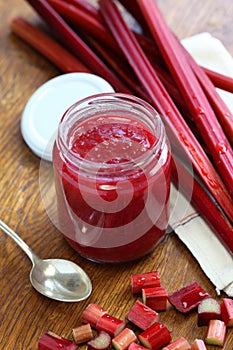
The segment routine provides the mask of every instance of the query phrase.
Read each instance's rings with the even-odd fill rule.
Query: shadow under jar
[[[169,214],[170,168],[170,146],[166,136],[164,126],[158,113],[147,103],[142,100],[130,95],[114,93],[91,96],[76,103],[67,110],[61,119],[58,129],[58,133],[53,152],[53,160],[59,224],[59,229],[64,235],[69,244],[81,255],[93,261],[114,263],[128,261],[140,258],[152,250],[164,235],[168,224]]]

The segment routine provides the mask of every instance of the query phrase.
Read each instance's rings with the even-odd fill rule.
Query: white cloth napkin
[[[228,252],[214,233],[199,214],[195,210],[182,194],[181,195],[172,184],[171,193],[171,210],[170,225],[178,236],[188,248],[199,263],[203,271],[216,287],[216,293],[220,295],[220,291],[224,291],[228,296],[233,297],[233,256]],[[182,43],[199,64],[206,67],[224,74],[233,77],[233,59],[220,41],[208,33],[204,32],[183,40]],[[233,94],[217,89],[227,105],[233,112]]]

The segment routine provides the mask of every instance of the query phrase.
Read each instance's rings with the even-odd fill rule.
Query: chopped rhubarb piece
[[[183,337],[180,338],[163,348],[162,350],[187,350],[191,349],[191,347],[188,341]]]
[[[76,343],[76,344],[80,344],[91,340],[94,337],[90,324],[88,323],[77,327],[73,329],[73,337]]]
[[[215,299],[211,298],[206,298],[201,301],[198,306],[198,326],[206,326],[208,325],[210,320],[213,319],[221,319],[221,310],[220,305]]]
[[[81,319],[83,323],[89,323],[92,327],[96,328],[96,325],[99,319],[103,314],[107,313],[100,305],[91,303],[93,304],[89,304],[84,310],[82,314],[82,319]]]
[[[209,323],[207,331],[207,334],[205,339],[205,343],[211,345],[219,346],[223,346],[225,341],[226,333],[226,326],[224,322],[220,320],[211,320]]]
[[[142,301],[137,300],[129,311],[125,316],[127,320],[128,320],[141,329],[144,330],[148,328],[154,323],[159,321],[160,319],[160,315],[154,310],[141,302]]]
[[[167,327],[163,324],[159,322],[157,322],[140,334],[138,336],[139,339],[143,346],[144,346],[149,349],[154,350],[159,350],[166,345],[171,341],[171,337],[170,332]]]
[[[211,296],[195,281],[191,283],[176,291],[168,296],[169,302],[178,310],[183,313],[186,313],[197,307],[201,300],[202,300]]]
[[[229,327],[233,327],[233,300],[229,298],[223,298],[221,305],[221,313],[222,319],[228,328]]]
[[[133,331],[134,330],[132,330],[128,328],[124,328],[116,337],[112,339],[112,343],[113,347],[117,350],[126,350],[132,342],[136,342],[137,341],[137,337]]]
[[[58,350],[62,349],[67,350],[77,350],[78,348],[77,344],[76,344],[72,341],[65,338],[59,336],[51,332],[46,332],[48,333],[44,333],[40,338],[38,342],[38,350]]]
[[[129,345],[128,350],[147,350],[147,348],[143,346],[138,343],[134,342],[133,342]]]
[[[96,327],[97,330],[100,331],[104,331],[108,333],[111,337],[115,337],[125,328],[126,324],[125,322],[115,317],[108,314],[109,313],[104,313],[99,319],[97,322]]]
[[[156,287],[160,286],[160,277],[158,272],[156,271],[152,272],[149,272],[131,275],[131,283],[132,293],[134,294],[141,293],[142,289],[145,288],[152,287]]]
[[[110,349],[111,345],[111,338],[109,334],[103,331],[101,331],[95,338],[89,341],[88,340],[87,347],[88,345],[88,350],[106,350]]]
[[[207,350],[206,347],[206,346],[203,340],[201,339],[195,339],[195,340],[191,346],[191,350]]]
[[[149,307],[157,311],[161,311],[166,310],[167,306],[168,294],[165,288],[161,286],[160,287],[146,288],[142,289],[142,295],[143,303]]]

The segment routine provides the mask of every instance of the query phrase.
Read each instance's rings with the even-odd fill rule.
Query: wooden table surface
[[[30,96],[44,82],[60,73],[53,65],[11,33],[9,26],[11,19],[18,15],[22,16],[33,22],[39,22],[38,17],[28,4],[22,0],[0,1],[0,147],[1,151],[0,164],[0,218],[19,233],[41,258],[58,257],[69,259],[81,265],[90,276],[93,284],[93,292],[87,300],[79,303],[65,303],[53,301],[37,293],[32,287],[29,281],[29,275],[31,264],[28,258],[12,239],[0,232],[1,265],[0,330],[0,348],[6,350],[37,349],[37,342],[41,334],[48,330],[70,338],[72,329],[79,324],[82,311],[88,303],[99,303],[112,314],[122,319],[136,299],[130,292],[130,276],[134,273],[156,270],[160,272],[162,284],[171,292],[195,280],[203,286],[211,295],[215,296],[215,288],[205,275],[192,255],[173,233],[169,234],[156,248],[153,253],[139,261],[117,266],[92,263],[82,258],[72,250],[48,218],[41,196],[39,182],[40,159],[32,153],[23,141],[20,130],[20,122],[23,109]],[[180,39],[206,30],[221,40],[233,56],[233,0],[157,0],[168,22]],[[194,312],[186,316],[169,307],[168,311],[161,313],[161,319],[172,331],[173,340],[183,335],[192,343],[196,337],[204,338],[206,327],[197,328],[197,314]],[[233,335],[231,330],[228,334],[224,349],[229,350],[233,349]],[[44,171],[52,171],[49,163]],[[209,345],[208,349],[218,349]]]

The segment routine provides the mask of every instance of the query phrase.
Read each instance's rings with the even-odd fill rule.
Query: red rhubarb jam
[[[59,125],[57,138],[54,147],[53,158],[59,225],[59,229],[73,248],[81,255],[91,260],[101,262],[122,262],[137,259],[150,252],[163,237],[168,224],[169,212],[170,168],[170,148],[160,116],[150,105],[134,96],[115,93],[96,95],[78,102],[69,108],[63,116]]]

